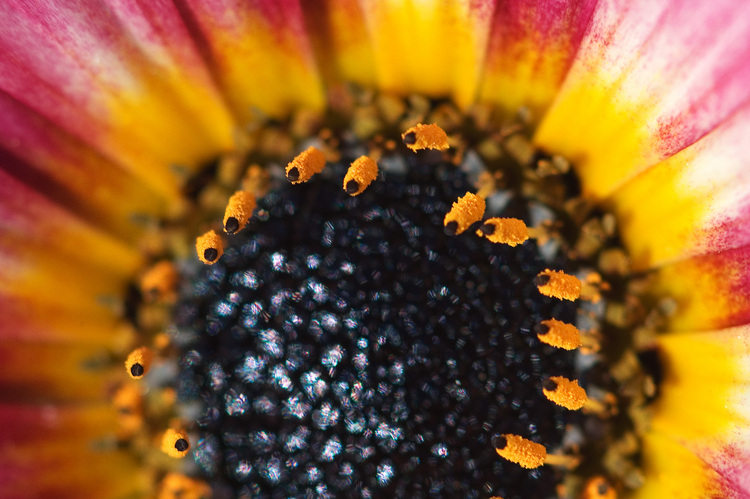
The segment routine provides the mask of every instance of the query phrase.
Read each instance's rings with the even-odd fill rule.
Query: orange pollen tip
[[[577,299],[580,295],[582,287],[581,281],[574,276],[568,275],[561,271],[554,271],[548,269],[538,274],[535,280],[539,292],[546,296],[573,301]]]
[[[409,149],[415,152],[419,150],[426,149],[446,150],[450,147],[447,134],[440,126],[434,124],[418,124],[410,128],[402,134],[402,139]]]
[[[112,402],[119,414],[124,415],[140,415],[142,408],[142,404],[143,400],[141,392],[139,388],[133,384],[125,384],[116,390]]]
[[[352,163],[349,168],[344,179],[343,185],[344,191],[353,196],[359,195],[377,178],[378,172],[378,167],[376,161],[367,156],[361,156]]]
[[[553,376],[546,379],[543,383],[543,394],[550,400],[557,404],[570,410],[577,410],[583,407],[586,403],[588,399],[585,390],[579,386],[577,380],[568,380],[567,378],[559,376]]]
[[[223,242],[221,238],[214,230],[210,230],[196,239],[196,251],[199,258],[204,264],[212,265],[214,263],[220,258],[223,253]]]
[[[604,477],[596,476],[591,478],[587,481],[582,494],[582,499],[617,499],[617,494],[615,490]]]
[[[573,350],[581,346],[581,339],[579,330],[574,325],[562,322],[555,319],[541,321],[538,335],[537,336],[542,342],[557,348],[561,348],[567,350]]]
[[[147,347],[141,347],[131,352],[128,356],[125,362],[126,370],[131,377],[135,379],[139,379],[146,375],[150,369],[153,358],[153,352]]]
[[[319,173],[324,169],[326,161],[324,153],[315,147],[311,146],[294,158],[286,167],[286,175],[288,180],[293,184],[303,183],[309,180],[314,174]]]
[[[171,261],[164,260],[159,262],[154,265],[143,274],[140,281],[140,288],[145,300],[149,302],[162,301],[169,301],[175,298],[175,290],[177,286],[179,275],[175,266]]]
[[[444,219],[444,224],[446,232],[452,235],[456,235],[461,233],[468,229],[472,224],[481,220],[484,214],[486,203],[484,199],[473,193],[467,192],[465,196],[459,198],[457,202],[454,202],[451,209]]]
[[[165,430],[162,440],[162,451],[172,457],[177,458],[182,458],[186,456],[189,451],[190,447],[189,441],[187,435],[183,431],[172,429]]]
[[[262,197],[267,194],[270,176],[267,170],[256,164],[254,164],[248,167],[242,180],[242,190],[253,193],[257,198]]]
[[[229,234],[233,234],[243,229],[251,217],[256,205],[256,200],[253,193],[245,191],[236,191],[230,198],[226,207],[223,222],[225,232]]]
[[[211,488],[207,483],[178,473],[171,472],[165,475],[160,485],[159,493],[156,499],[207,499],[211,497]]]
[[[501,436],[500,440],[504,443],[503,447],[496,446],[496,451],[500,456],[525,468],[530,469],[536,468],[544,464],[547,454],[544,446],[533,442],[520,436],[510,434],[506,434]]]
[[[494,243],[506,244],[512,247],[523,243],[529,239],[529,233],[526,224],[521,220],[513,218],[490,218],[484,222],[484,225],[475,234],[486,237],[489,240]]]

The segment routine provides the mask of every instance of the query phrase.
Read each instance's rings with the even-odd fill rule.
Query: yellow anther
[[[294,158],[286,167],[286,176],[289,181],[294,184],[302,183],[308,181],[314,174],[319,173],[324,169],[326,161],[324,153],[315,147],[311,146]]]
[[[548,269],[538,274],[535,279],[535,283],[542,294],[546,296],[573,301],[577,299],[580,295],[582,287],[581,281],[577,278],[560,271],[554,271]]]
[[[570,380],[561,376],[553,376],[545,379],[542,385],[544,395],[550,400],[557,404],[570,410],[577,410],[581,408],[586,404],[588,399],[585,390],[579,386],[577,380]]]
[[[533,442],[520,436],[509,434],[505,434],[494,437],[492,443],[495,447],[496,451],[500,456],[521,466],[528,469],[536,468],[544,464],[547,454],[544,446]]]
[[[416,151],[424,149],[431,149],[444,150],[449,148],[449,142],[446,132],[436,124],[419,124],[410,128],[402,134],[402,139],[409,149]]]
[[[152,351],[147,347],[141,347],[131,352],[126,359],[125,366],[128,373],[133,379],[140,379],[149,371],[153,357]]]
[[[529,233],[526,224],[521,220],[513,218],[490,218],[477,230],[476,234],[485,237],[493,243],[497,243],[506,244],[513,247],[524,242],[529,239]]]
[[[174,458],[182,458],[186,456],[189,451],[190,447],[189,441],[186,433],[180,430],[172,429],[167,429],[162,438],[162,451]]]
[[[208,499],[212,496],[210,486],[205,482],[177,473],[172,472],[165,475],[160,485],[159,494],[156,499]]]
[[[554,347],[568,350],[572,350],[581,346],[581,338],[579,330],[573,325],[565,323],[555,319],[543,320],[535,327],[535,331],[539,340]]]
[[[224,229],[226,233],[233,234],[243,229],[251,217],[256,205],[256,200],[253,193],[245,191],[236,191],[230,198],[227,204],[223,220]]]
[[[221,238],[214,230],[210,230],[196,239],[196,251],[200,260],[204,263],[211,265],[217,261],[223,253],[223,242]]]
[[[617,499],[617,494],[615,490],[604,477],[596,476],[591,478],[587,481],[582,494],[582,499]]]
[[[486,206],[485,200],[479,196],[468,191],[463,197],[459,198],[457,202],[454,202],[451,209],[444,219],[445,232],[451,235],[456,235],[465,231],[471,225],[482,219]]]
[[[373,181],[377,178],[378,172],[378,167],[376,161],[369,157],[365,156],[361,156],[352,163],[348,170],[344,179],[343,185],[344,191],[353,196],[361,194],[369,185]]]
[[[162,301],[168,302],[176,298],[176,289],[179,277],[177,270],[172,262],[164,260],[157,263],[145,272],[141,278],[140,283],[140,288],[145,300],[149,302]]]

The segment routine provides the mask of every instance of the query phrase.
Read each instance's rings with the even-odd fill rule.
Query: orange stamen
[[[489,240],[494,243],[506,244],[513,247],[524,242],[529,239],[529,233],[526,225],[523,221],[513,218],[489,218],[484,223],[476,233],[477,235],[486,237]]]
[[[196,251],[200,260],[205,264],[211,265],[217,261],[223,253],[223,242],[219,235],[214,230],[210,230],[196,239]]]
[[[446,132],[436,124],[419,124],[410,128],[402,134],[402,139],[409,149],[416,151],[424,149],[431,149],[444,150],[450,147]]]
[[[543,295],[560,299],[564,299],[572,301],[576,299],[580,296],[582,285],[581,281],[577,278],[560,271],[554,271],[548,269],[538,274],[535,280],[538,289]]]
[[[159,493],[156,499],[207,499],[211,497],[211,488],[207,483],[178,473],[171,472],[165,475],[162,480]]]
[[[256,201],[255,197],[251,192],[243,191],[236,191],[230,198],[226,207],[223,222],[225,232],[229,234],[233,234],[243,229],[251,217],[256,205]]]
[[[131,352],[126,359],[125,366],[128,373],[133,379],[139,379],[146,375],[150,369],[153,357],[152,351],[147,347],[141,347]]]
[[[361,156],[352,163],[348,170],[344,179],[343,186],[344,190],[352,196],[360,195],[369,185],[373,181],[377,178],[378,172],[378,167],[376,161],[366,156]]]
[[[615,490],[604,477],[596,476],[588,480],[584,488],[582,499],[617,499],[617,494]]]
[[[583,407],[586,403],[588,398],[584,389],[579,386],[577,380],[570,380],[561,376],[553,376],[543,381],[543,394],[550,400],[557,404],[570,410],[577,410]]]
[[[143,424],[143,400],[141,392],[139,388],[132,384],[125,384],[116,391],[113,397],[113,405],[117,412],[118,431],[117,432],[119,438],[126,439],[132,437],[135,433],[139,431]]]
[[[157,263],[147,270],[145,274],[141,277],[140,284],[141,291],[147,301],[152,302],[160,301],[164,302],[168,302],[176,298],[175,292],[179,277],[176,267],[172,262],[164,260]]]
[[[544,446],[533,442],[520,436],[509,434],[502,435],[493,443],[496,447],[496,451],[501,457],[518,464],[523,467],[529,469],[537,468],[543,464],[546,458],[546,450]]]
[[[242,180],[242,190],[253,193],[257,198],[262,197],[268,192],[270,175],[267,170],[256,164],[254,164],[248,167]]]
[[[189,441],[187,435],[183,431],[174,429],[169,429],[165,431],[162,440],[162,451],[174,458],[182,458],[186,456],[189,451],[190,447]]]
[[[544,331],[546,328],[546,332],[539,332],[537,335],[540,341],[555,347],[567,350],[572,350],[581,346],[581,339],[579,330],[574,325],[565,323],[555,319],[541,321],[539,330]]]
[[[286,167],[286,175],[288,180],[294,184],[302,183],[308,181],[314,174],[319,173],[324,169],[326,161],[324,153],[315,147],[311,146],[294,158]]]
[[[452,235],[456,235],[462,233],[472,224],[482,219],[486,206],[485,200],[479,196],[468,191],[465,195],[454,202],[451,209],[444,219],[444,225],[447,232]]]

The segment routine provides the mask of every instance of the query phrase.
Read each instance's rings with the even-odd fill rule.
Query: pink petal
[[[244,124],[257,118],[258,110],[274,116],[282,116],[297,107],[319,109],[324,106],[324,93],[314,58],[313,49],[307,35],[302,10],[297,0],[184,0],[179,3],[180,12],[190,27],[193,38],[199,41],[199,45],[234,112]]]
[[[555,97],[575,56],[598,0],[548,1],[531,2],[522,0],[499,1],[495,10],[479,100],[499,105],[512,114],[525,105],[534,112],[534,119],[538,120]]]
[[[673,261],[707,253],[719,252],[750,244],[750,194],[747,187],[750,183],[750,159],[746,153],[748,128],[750,124],[750,105],[745,107],[693,144],[632,179],[613,194],[611,201],[622,222],[622,234],[630,250],[638,270],[660,266]]]
[[[21,0],[0,6],[0,90],[20,109],[26,108],[93,149],[158,192],[173,193],[179,180],[171,169],[174,164],[190,166],[231,145],[232,120],[174,6],[163,0],[148,2],[127,1],[102,3],[82,0],[39,3]]]
[[[750,56],[750,23],[745,22],[750,12],[750,4],[728,0],[709,2],[652,2],[648,0],[620,1],[598,3],[589,29],[559,95],[540,125],[536,139],[543,147],[565,154],[577,164],[584,181],[585,191],[596,197],[606,196],[633,176],[688,146],[713,129],[739,108],[750,96],[750,67],[746,64]]]

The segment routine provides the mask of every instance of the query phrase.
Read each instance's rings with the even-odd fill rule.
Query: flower
[[[102,351],[120,351],[129,339],[117,316],[124,285],[144,263],[140,248],[151,221],[179,205],[181,177],[174,164],[192,171],[203,161],[233,147],[235,130],[254,119],[255,109],[276,117],[300,108],[322,110],[348,80],[399,94],[412,92],[449,97],[464,109],[477,100],[510,112],[526,105],[536,118],[535,143],[570,158],[581,177],[585,195],[616,213],[636,271],[654,270],[654,295],[674,297],[678,308],[657,344],[665,360],[663,388],[642,446],[646,480],[638,495],[660,497],[740,497],[750,494],[746,368],[748,355],[748,257],[750,200],[744,146],[749,122],[750,36],[747,4],[730,1],[564,1],[481,0],[379,2],[374,0],[276,1],[111,0],[42,3],[16,0],[0,5],[0,218],[1,368],[0,493],[15,497],[109,497],[143,489],[149,479],[129,455],[98,443],[115,425],[105,389],[121,373],[95,365]]]

